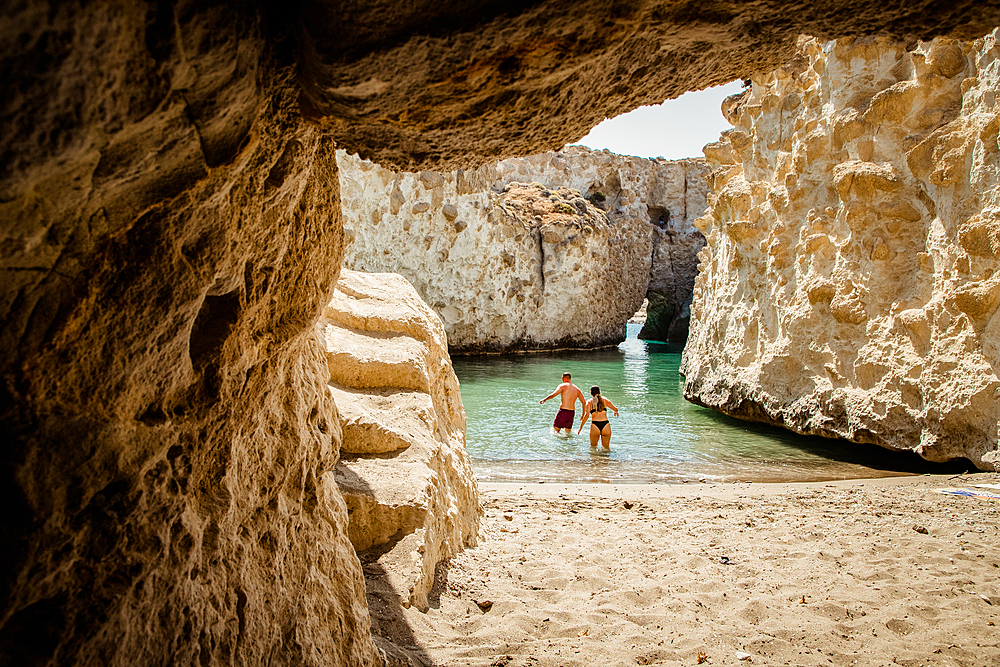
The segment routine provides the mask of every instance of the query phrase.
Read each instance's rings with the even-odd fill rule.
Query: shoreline
[[[626,483],[478,482],[480,493],[500,496],[530,493],[546,499],[568,494],[605,499],[666,498],[707,495],[712,496],[723,496],[735,493],[758,495],[777,495],[804,491],[820,488],[840,488],[914,485],[921,484],[942,486],[945,482],[958,484],[1000,483],[1000,472],[980,472],[963,474],[901,473],[887,476],[831,480],[788,482],[726,481],[652,483]]]
[[[479,483],[484,514],[478,543],[441,564],[429,609],[403,608],[385,580],[367,577],[374,631],[391,664],[445,667],[561,667],[655,665],[790,665],[851,667],[1000,664],[1000,501],[936,493],[935,489],[1000,483],[1000,472],[959,475],[917,475],[818,482],[651,484],[565,484]]]
[[[472,458],[472,466],[480,485],[493,485],[504,488],[521,485],[622,486],[696,486],[740,483],[771,484],[820,483],[835,481],[904,478],[926,476],[951,476],[989,472],[976,470],[972,463],[954,462],[935,464],[920,460],[915,454],[908,460],[902,459],[907,453],[900,453],[895,462],[827,459],[803,462],[795,461],[773,463],[752,460],[730,465],[713,464],[693,465],[684,475],[674,466],[665,465],[658,461],[624,459],[615,461],[604,455],[591,453],[590,460],[568,459],[556,466],[554,462],[526,459],[515,464]]]

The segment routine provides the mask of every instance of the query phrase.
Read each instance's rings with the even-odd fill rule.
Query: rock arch
[[[0,187],[4,240],[0,344],[2,473],[0,652],[21,664],[203,664],[374,665],[380,660],[371,638],[360,567],[346,534],[347,512],[332,475],[340,447],[335,408],[326,389],[325,360],[312,330],[337,281],[343,240],[333,143],[399,169],[473,168],[487,160],[555,148],[583,134],[605,116],[779,65],[792,57],[796,35],[891,34],[902,38],[982,34],[1000,22],[996,1],[910,2],[903,6],[872,0],[829,4],[778,2],[714,3],[420,2],[392,7],[335,2],[154,3],[102,0],[86,3],[25,2],[5,9],[0,46],[6,76],[0,101]],[[229,334],[196,323],[206,301],[224,315]]]

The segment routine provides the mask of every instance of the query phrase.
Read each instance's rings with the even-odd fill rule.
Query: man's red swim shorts
[[[575,412],[574,410],[560,409],[557,414],[554,423],[554,428],[566,428],[568,429],[572,428]]]

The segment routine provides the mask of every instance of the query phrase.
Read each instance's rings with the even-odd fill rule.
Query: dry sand
[[[485,515],[479,543],[441,567],[430,610],[403,609],[374,562],[366,566],[374,629],[394,643],[379,642],[397,664],[453,666],[694,665],[962,665],[988,667],[1000,666],[1000,502],[934,493],[936,488],[1000,482],[999,475],[929,476],[798,484],[694,484],[669,486],[481,484]]]

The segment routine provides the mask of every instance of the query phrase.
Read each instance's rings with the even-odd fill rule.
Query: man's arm
[[[587,402],[583,393],[578,387],[577,389],[577,397],[581,404],[585,412],[586,410]],[[574,404],[575,407],[575,401]]]
[[[544,404],[548,400],[560,394],[564,389],[566,385],[560,385],[553,393],[545,397],[544,399],[540,400],[540,404]]]

